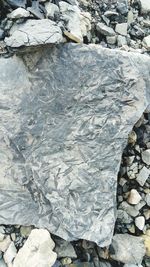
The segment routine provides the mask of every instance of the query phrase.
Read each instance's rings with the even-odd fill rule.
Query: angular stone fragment
[[[142,158],[143,162],[147,164],[148,165],[150,165],[150,149],[148,149],[142,152]]]
[[[5,40],[6,45],[12,48],[18,48],[24,46],[36,46],[44,44],[51,44],[58,43],[62,42],[63,39],[61,29],[56,24],[56,23],[48,19],[43,19],[39,20],[27,20],[25,23],[21,24],[17,24],[15,25],[11,28],[10,37],[6,37]]]
[[[145,14],[150,12],[150,1],[148,0],[141,0],[139,1],[141,5],[141,13]]]
[[[27,240],[23,246],[19,251],[16,256],[14,260],[13,267],[25,267],[29,266],[36,267],[38,266],[43,267],[47,266],[51,267],[55,262],[57,257],[57,254],[51,250],[54,248],[54,243],[50,236],[49,232],[47,230],[41,229],[33,229]]]
[[[138,204],[142,198],[141,197],[137,190],[136,189],[132,189],[130,192],[128,199],[128,203],[134,205]]]
[[[58,236],[66,240],[87,239],[95,242],[102,247],[109,245],[113,234],[116,217],[116,194],[117,178],[122,152],[127,142],[128,134],[149,103],[149,74],[150,64],[149,57],[118,51],[104,49],[96,45],[75,45],[69,44],[40,50],[36,53],[23,55],[23,61],[21,57],[0,58],[0,182],[0,224],[34,225],[41,228],[45,227]],[[131,211],[137,214],[139,206],[137,210]]]
[[[143,258],[145,254],[145,248],[143,240],[141,237],[137,237],[127,234],[117,234],[113,236],[110,252],[110,257],[115,260],[124,263],[141,264]]]
[[[114,30],[110,27],[107,26],[103,23],[99,23],[101,22],[97,23],[96,28],[98,32],[106,36],[115,36],[115,34]]]
[[[150,169],[149,169],[144,166],[140,171],[138,174],[136,179],[138,183],[142,186],[144,185],[150,174]]]
[[[9,18],[13,19],[26,18],[30,16],[30,12],[20,7],[21,8],[18,8],[14,10],[9,14],[8,15]]]

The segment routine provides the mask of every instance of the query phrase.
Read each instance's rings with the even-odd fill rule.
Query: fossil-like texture
[[[126,143],[127,136],[134,124],[140,117],[149,102],[149,79],[150,63],[147,57],[137,54],[104,49],[98,46],[74,45],[69,44],[42,50],[37,53],[24,55],[23,59],[15,56],[7,59],[0,58],[0,188],[0,224],[15,224],[34,225],[47,228],[53,233],[67,240],[82,238],[94,241],[103,246],[110,244],[114,229],[116,208],[116,191],[117,177],[122,151]]]

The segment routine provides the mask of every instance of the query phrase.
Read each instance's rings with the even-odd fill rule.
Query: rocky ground
[[[84,240],[69,243],[55,236],[50,235],[47,230],[35,229],[31,226],[26,227],[18,225],[0,226],[0,267],[28,267],[53,266],[57,267],[62,266],[79,267],[84,265],[86,267],[111,267],[116,266],[133,267],[137,266],[142,267],[150,267],[150,109],[147,109],[134,127],[132,132],[129,134],[128,143],[123,153],[122,160],[118,177],[118,191],[117,195],[118,207],[116,225],[112,242],[109,248],[99,248],[94,243]],[[119,49],[149,54],[150,48],[150,0],[131,1],[123,0],[92,0],[80,0],[79,3],[75,0],[60,1],[56,0],[51,1],[9,0],[5,1],[1,0],[0,19],[0,53],[7,55],[14,52],[15,50],[33,46],[73,41],[78,43],[83,42],[87,44],[91,43],[98,44],[111,49]]]
[[[150,50],[150,18],[149,14],[150,10],[150,5],[149,0],[134,0],[129,1],[125,0],[80,0],[79,2],[76,0],[68,0],[64,1],[54,0],[49,1],[43,0],[35,1],[27,0],[1,0],[0,21],[0,49],[1,53],[7,53],[17,48],[21,48],[40,45],[66,42],[71,41],[79,43],[79,42],[99,44],[112,49],[117,48],[129,51],[136,51],[142,53],[148,53]]]

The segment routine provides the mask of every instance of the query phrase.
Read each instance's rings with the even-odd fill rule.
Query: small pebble
[[[135,224],[138,229],[142,231],[144,228],[145,224],[145,220],[144,216],[138,216],[140,217],[136,217],[135,220]]]

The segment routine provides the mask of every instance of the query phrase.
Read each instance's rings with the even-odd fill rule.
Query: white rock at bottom
[[[52,251],[55,245],[48,231],[43,229],[34,229],[32,231],[24,245],[19,251],[14,261],[13,267],[30,267],[28,266],[37,267],[51,267],[55,262],[57,257],[56,253]]]

